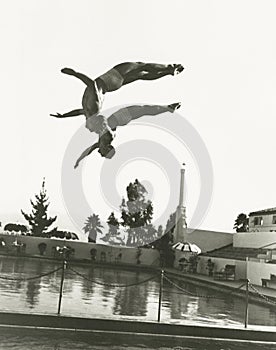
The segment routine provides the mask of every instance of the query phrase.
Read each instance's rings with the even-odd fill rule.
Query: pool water
[[[61,311],[63,315],[99,318],[131,319],[149,321],[157,321],[159,293],[159,276],[154,272],[146,272],[134,270],[123,270],[118,268],[74,265],[73,268],[85,278],[67,269],[65,277]],[[161,321],[180,324],[208,325],[219,326],[242,326],[244,321],[244,299],[196,286],[183,281],[174,281],[190,293],[197,296],[192,296],[181,292],[165,280],[164,283],[161,314]],[[44,337],[45,333],[38,335],[20,331],[18,334],[7,332],[0,330],[0,349],[125,349],[217,349],[258,349],[256,344],[252,346],[241,342],[237,344],[212,340],[196,340],[186,339],[185,344],[179,340],[175,339],[164,346],[164,340],[160,341],[156,338],[150,341],[145,339],[135,339],[134,345],[129,343],[134,337],[116,335],[109,337],[94,334],[92,338],[87,336],[82,338],[78,335],[68,340],[68,334],[62,336]],[[0,310],[5,311],[56,314],[57,310],[61,275],[61,270],[50,275],[27,281],[22,280],[14,281],[0,279]],[[61,263],[47,260],[6,257],[0,257],[0,277],[27,277],[36,276],[60,267]],[[249,304],[249,325],[276,326],[276,312],[275,307]],[[114,284],[122,285],[139,283],[151,277],[156,277],[146,282],[129,287],[114,287]],[[260,349],[265,349],[267,345],[261,344]],[[273,344],[266,349],[273,349]],[[213,296],[208,298],[201,296]]]

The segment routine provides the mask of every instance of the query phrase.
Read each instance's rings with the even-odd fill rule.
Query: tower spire
[[[180,171],[180,188],[179,199],[179,203],[176,210],[176,224],[174,232],[174,239],[175,243],[178,242],[185,242],[186,231],[187,227],[186,218],[186,208],[184,205],[184,194],[185,186],[184,188],[185,178],[185,163],[183,163],[181,168]]]
[[[179,202],[179,206],[184,206],[184,188],[185,172],[185,163],[183,163],[180,171],[180,187]]]

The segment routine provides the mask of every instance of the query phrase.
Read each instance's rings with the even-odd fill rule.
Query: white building
[[[276,232],[276,208],[274,207],[275,208],[266,209],[253,212],[252,211],[249,215],[249,231],[252,232]]]

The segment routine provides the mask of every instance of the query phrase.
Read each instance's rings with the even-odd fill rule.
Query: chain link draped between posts
[[[269,303],[275,305],[276,305],[276,301],[271,299],[272,298],[270,298],[263,294],[249,282],[249,286],[257,295],[265,300]]]
[[[217,299],[224,300],[225,298],[226,297],[221,297],[204,295],[196,294],[189,291],[183,288],[174,282],[165,275],[164,274],[164,279],[168,282],[173,286],[179,290],[183,292],[183,294],[186,294],[194,297],[210,299]],[[229,293],[227,293],[227,297],[232,294],[239,290],[247,284],[245,283],[243,283],[243,284],[233,290]]]
[[[99,285],[111,287],[125,288],[142,284],[155,279],[159,276],[157,275],[155,275],[148,278],[144,280],[138,282],[127,284],[123,284],[105,283],[93,280],[88,278],[84,275],[75,270],[69,266],[68,265],[68,270],[70,270],[77,275],[88,281]]]
[[[59,271],[62,270],[62,267],[60,267],[56,269],[39,275],[31,277],[14,277],[0,276],[1,281],[2,280],[15,281],[26,281],[38,279],[42,277],[44,277],[50,275]]]

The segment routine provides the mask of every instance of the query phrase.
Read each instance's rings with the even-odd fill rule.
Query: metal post
[[[58,310],[58,315],[60,315],[61,305],[62,295],[63,291],[64,275],[65,275],[66,263],[67,263],[65,259],[64,252],[63,255],[63,260],[62,271],[60,287],[59,297]]]
[[[249,281],[250,280],[246,279],[246,285],[245,302],[245,312],[244,327],[247,328],[248,322],[248,307],[249,291]]]
[[[164,274],[164,270],[161,270],[160,280],[159,297],[158,315],[158,322],[160,322],[161,316],[161,309],[162,303],[163,287],[163,282]]]

